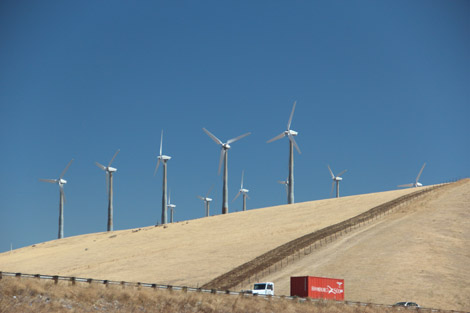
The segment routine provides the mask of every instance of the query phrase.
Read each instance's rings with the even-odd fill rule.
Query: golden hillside
[[[172,224],[167,227],[144,227],[139,229],[90,234],[51,241],[0,254],[0,271],[51,274],[180,285],[199,286],[224,273],[268,251],[299,237],[355,216],[385,202],[415,191],[415,188],[272,207],[222,215]],[[388,272],[407,281],[422,281],[425,277],[430,291],[437,296],[442,295],[428,269],[432,269],[437,273],[452,273],[446,276],[451,281],[461,274],[465,283],[469,281],[469,254],[461,251],[468,250],[468,216],[470,183],[466,181],[454,187],[444,188],[429,195],[437,198],[424,203],[441,202],[433,207],[436,215],[427,214],[426,207],[395,213],[343,237],[326,248],[302,260],[272,277],[266,277],[276,282],[278,294],[288,294],[288,276],[293,275],[313,275],[345,278],[347,282],[346,298],[350,300],[390,303],[403,297],[393,297],[402,286],[394,280],[392,285],[383,279]],[[434,229],[449,224],[449,219],[457,225],[466,223],[467,228],[458,230],[453,241],[442,235],[433,237]],[[421,230],[418,237],[405,232],[401,228]],[[380,226],[389,236],[384,238],[374,233]],[[448,264],[448,256],[460,253],[458,259]],[[451,205],[448,199],[457,199],[458,205]],[[401,267],[390,267],[385,264],[401,264]],[[452,206],[443,213],[444,204]],[[424,262],[430,265],[422,272]],[[387,232],[388,225],[394,228]],[[294,269],[304,263],[303,268]]]
[[[290,294],[290,277],[307,275],[340,278],[345,279],[345,299],[354,301],[391,304],[401,301],[414,301],[425,307],[470,311],[470,181],[468,179],[434,191],[411,205],[400,208],[396,211],[348,234],[302,258],[291,265],[275,273],[261,279],[276,282],[276,293],[281,294]]]

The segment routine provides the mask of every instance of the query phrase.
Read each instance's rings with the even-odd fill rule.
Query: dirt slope
[[[290,266],[262,279],[275,282],[277,294],[290,294],[290,277],[307,275],[340,278],[345,279],[345,295],[347,300],[381,303],[394,303],[400,301],[414,301],[425,307],[470,311],[470,179],[434,192],[413,206],[402,208],[398,211],[349,234],[294,263]]]
[[[276,247],[306,234],[357,215],[371,208],[405,194],[412,193],[414,189],[408,189],[377,193],[279,206],[205,218],[172,224],[166,228],[152,226],[139,229],[90,234],[51,241],[0,254],[0,271],[66,275],[132,281],[153,282],[166,284],[198,286]]]

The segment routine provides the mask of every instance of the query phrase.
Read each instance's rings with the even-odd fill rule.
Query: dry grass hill
[[[272,249],[304,235],[351,218],[385,202],[416,191],[416,189],[400,190],[272,207],[205,218],[156,227],[152,226],[137,229],[84,235],[47,242],[0,254],[0,271],[51,274],[180,285],[200,286]],[[411,298],[424,306],[448,309],[468,310],[470,306],[468,295],[470,291],[470,226],[470,180],[465,180],[433,191],[413,205],[401,209],[361,228],[357,229],[265,279],[275,281],[278,294],[288,294],[289,275],[309,275],[345,278],[347,300],[390,303]]]

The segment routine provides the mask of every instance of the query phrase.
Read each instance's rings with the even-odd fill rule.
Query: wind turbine
[[[287,196],[288,194],[288,179],[284,180],[286,181],[279,181],[279,180],[277,181],[278,183],[283,185],[285,186],[286,194]]]
[[[290,129],[291,124],[296,105],[296,102],[294,102],[292,110],[287,126],[287,130],[283,132],[277,136],[267,141],[267,143],[273,142],[286,136],[289,138],[289,145],[290,149],[289,158],[289,174],[287,182],[288,189],[288,193],[287,200],[288,204],[294,203],[294,154],[293,150],[294,146],[300,155],[301,152],[293,136],[298,136],[298,132]]]
[[[157,156],[158,160],[154,173],[154,177],[156,175],[160,162],[164,163],[163,164],[163,175],[162,194],[162,224],[167,224],[167,191],[166,193],[167,187],[167,161],[171,159],[171,157],[162,154],[163,129],[161,133],[160,153],[158,157]]]
[[[235,197],[232,202],[236,200],[240,194],[243,194],[243,211],[246,211],[246,198],[250,199],[249,198],[247,194],[249,191],[248,189],[244,189],[243,187],[243,183],[244,171],[242,171],[241,186],[239,191]]]
[[[419,182],[419,179],[422,173],[424,168],[426,165],[426,163],[424,163],[414,183],[407,184],[403,185],[399,185],[398,187],[420,187],[424,186]]]
[[[210,203],[213,199],[208,197],[213,187],[214,186],[212,186],[207,193],[205,197],[200,196],[198,195],[197,197],[205,202],[206,216],[207,218],[209,215]]]
[[[335,185],[336,182],[336,198],[339,198],[339,183],[342,179],[341,175],[345,173],[348,170],[343,170],[341,173],[336,176],[333,173],[329,165],[328,164],[328,168],[332,178],[333,179],[331,193],[333,192]]]
[[[222,214],[228,214],[228,186],[227,182],[228,174],[228,168],[227,164],[228,158],[228,151],[231,147],[230,144],[243,138],[251,134],[250,132],[246,133],[235,138],[231,139],[224,143],[219,139],[207,130],[208,129],[203,128],[204,132],[215,142],[221,146],[221,153],[219,163],[219,168],[218,173],[220,174],[222,159],[224,162],[223,187],[223,195],[222,210]]]
[[[63,209],[65,200],[64,187],[64,185],[68,182],[62,178],[64,177],[64,176],[74,159],[70,159],[72,160],[70,161],[62,172],[58,179],[40,179],[40,181],[56,184],[58,184],[60,189],[59,213],[59,226],[58,239],[60,239],[64,237],[63,225],[64,223]]]
[[[106,183],[108,195],[108,214],[107,231],[113,231],[113,173],[117,171],[117,169],[112,167],[111,166],[112,163],[117,155],[120,151],[120,149],[118,149],[109,163],[107,167],[97,162],[94,163],[100,168],[106,172]]]
[[[173,223],[174,209],[176,206],[177,205],[171,204],[171,189],[169,192],[168,202],[167,207],[170,208],[170,223]]]

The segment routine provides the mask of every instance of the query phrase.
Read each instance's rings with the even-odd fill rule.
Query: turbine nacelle
[[[277,140],[281,139],[287,136],[289,140],[291,145],[293,145],[300,155],[301,152],[294,138],[294,136],[298,136],[298,132],[295,131],[290,129],[291,124],[296,105],[296,102],[294,102],[290,117],[288,121],[287,128],[285,131],[273,138],[267,141],[267,143],[270,143]]]
[[[157,163],[154,173],[154,177],[156,175],[158,168],[160,164],[160,162],[164,162],[166,164],[167,161],[171,159],[171,157],[169,156],[163,155],[162,152],[163,133],[163,129],[161,133],[160,152],[159,150],[160,154],[157,157],[158,160]]]
[[[329,172],[333,181],[332,184],[332,186],[330,194],[332,194],[334,190],[335,186],[335,182],[336,184],[336,196],[338,199],[339,195],[339,182],[343,180],[341,176],[346,172],[348,171],[346,170],[344,170],[337,175],[335,176],[329,165],[327,165]]]
[[[244,134],[237,137],[231,139],[224,143],[218,138],[210,132],[207,129],[203,128],[203,131],[217,144],[221,146],[221,152],[219,162],[219,167],[218,171],[220,175],[222,163],[227,152],[231,147],[230,144],[239,140],[251,134],[250,132]]]
[[[157,157],[159,160],[163,161],[167,161],[171,159],[171,156],[161,155]]]
[[[424,163],[417,177],[416,178],[414,183],[407,184],[403,185],[398,185],[398,187],[420,187],[424,186],[417,180],[419,180],[424,168],[426,165],[426,163]]]
[[[108,173],[115,172],[117,171],[117,169],[112,167],[111,166],[115,158],[120,151],[120,149],[118,149],[115,153],[108,165],[109,166],[105,166],[97,162],[94,163],[100,168]]]
[[[289,136],[289,134],[292,136],[297,136],[298,134],[299,133],[293,130],[287,130],[284,132],[285,136]]]
[[[63,178],[63,177],[67,171],[71,164],[74,160],[75,159],[71,159],[71,160],[67,165],[59,177],[60,178],[54,179],[40,179],[40,181],[51,183],[55,184],[56,183],[60,186],[62,186],[68,182]]]
[[[242,193],[247,193],[250,191],[247,189],[240,189],[239,191]]]

